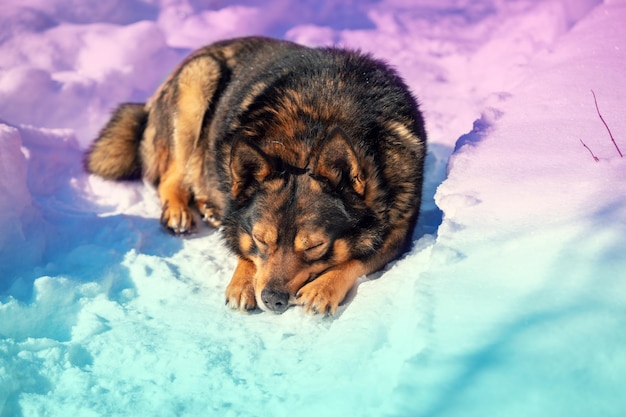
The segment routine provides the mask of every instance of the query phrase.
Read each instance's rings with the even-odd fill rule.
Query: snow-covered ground
[[[626,161],[617,151],[626,152],[626,1],[622,0],[457,0],[275,1],[141,0],[8,0],[0,8],[0,417],[80,416],[624,416],[626,408]],[[182,57],[194,48],[221,38],[259,33],[316,45],[340,45],[364,49],[397,67],[423,105],[430,141],[423,210],[412,251],[380,273],[362,280],[335,318],[311,317],[294,307],[282,315],[236,313],[224,307],[223,294],[235,264],[216,232],[205,229],[191,238],[179,239],[161,231],[157,219],[160,213],[154,189],[142,183],[111,183],[83,174],[80,156],[118,102],[145,100]],[[601,114],[616,140],[614,145],[595,107],[592,89]]]

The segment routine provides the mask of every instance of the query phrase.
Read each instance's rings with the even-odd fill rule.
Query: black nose
[[[289,294],[284,292],[276,291],[265,288],[261,294],[261,298],[266,307],[275,313],[280,314],[284,312],[288,307]]]

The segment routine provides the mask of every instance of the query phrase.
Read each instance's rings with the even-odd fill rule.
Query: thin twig
[[[597,101],[596,96],[593,90],[591,90],[593,96],[596,109],[599,117],[605,126],[614,145],[620,157],[624,157],[612,134],[609,128],[609,127],[602,116],[599,110]]]
[[[599,162],[599,158],[595,156],[595,155],[591,149],[580,139],[581,144],[587,149],[593,158],[596,162]]]

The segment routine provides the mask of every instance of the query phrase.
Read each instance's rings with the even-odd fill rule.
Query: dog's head
[[[307,161],[300,167],[292,165],[284,155],[277,152],[269,153],[247,140],[239,140],[233,146],[231,153],[232,203],[230,219],[224,224],[225,237],[231,248],[241,256],[252,261],[256,267],[253,283],[257,304],[263,309],[282,313],[294,298],[300,288],[326,271],[349,260],[370,255],[377,248],[380,238],[375,215],[367,205],[369,173],[346,136],[341,130],[335,129],[307,154]]]

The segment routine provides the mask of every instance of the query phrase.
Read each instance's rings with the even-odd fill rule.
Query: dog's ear
[[[313,168],[312,173],[314,177],[322,178],[326,180],[333,188],[337,188],[343,181],[351,186],[356,193],[362,196],[365,192],[365,183],[361,167],[354,149],[349,138],[341,128],[335,128],[331,132],[325,139],[312,159],[313,163]]]
[[[231,148],[230,171],[231,169],[232,187],[231,191],[234,198],[238,198],[239,196],[251,194],[246,192],[266,179],[273,171],[273,164],[271,158],[262,151],[259,147],[245,139],[237,139]]]

